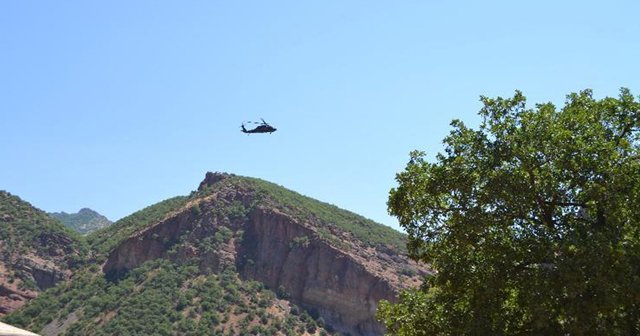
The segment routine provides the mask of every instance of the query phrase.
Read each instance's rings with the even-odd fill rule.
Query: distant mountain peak
[[[93,214],[100,215],[99,213],[89,208],[83,208],[78,211],[79,214]]]
[[[82,234],[87,234],[112,224],[112,222],[104,216],[93,210],[85,207],[80,209],[77,213],[69,213],[63,212],[49,213],[50,216],[61,221],[63,223],[68,227]]]

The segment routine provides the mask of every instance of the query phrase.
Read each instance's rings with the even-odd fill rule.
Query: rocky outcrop
[[[299,224],[282,213],[260,209],[252,213],[245,226],[245,236],[238,252],[243,257],[238,269],[245,278],[261,281],[270,288],[281,292],[285,291],[290,300],[322,316],[325,321],[337,330],[354,335],[383,335],[384,329],[374,319],[377,303],[382,299],[393,301],[398,291],[384,278],[373,274],[369,271],[351,255],[333,247],[319,238],[314,231]]]
[[[21,307],[30,300],[36,297],[37,293],[34,291],[19,288],[18,283],[14,280],[8,280],[5,276],[0,276],[0,316],[2,316]]]
[[[205,178],[199,185],[198,190],[201,191],[208,187],[210,187],[223,180],[234,175],[226,173],[216,172],[208,172],[205,174]]]
[[[75,237],[70,236],[62,224],[52,219],[42,211],[35,208],[28,203],[7,192],[0,191],[0,241],[0,316],[22,307],[28,301],[36,297],[38,292],[54,286],[59,282],[68,279],[72,274],[71,268],[81,262],[80,245]]]
[[[71,271],[61,269],[51,261],[47,261],[35,255],[27,255],[14,258],[8,263],[0,262],[0,316],[8,313],[21,307],[30,300],[36,297],[39,290],[44,290],[54,286],[60,281],[68,279],[71,275]],[[29,280],[36,287],[31,287],[24,282]]]
[[[190,212],[186,211],[170,217],[146,229],[136,233],[119,245],[110,255],[103,267],[104,272],[111,278],[116,277],[123,273],[136,267],[149,260],[165,257],[167,252],[172,246],[176,244],[178,237],[183,233],[191,230],[196,219]]]
[[[33,279],[36,285],[39,290],[45,290],[54,286],[59,282],[68,279],[72,273],[69,269],[62,269],[57,265],[51,261],[47,261],[41,258],[34,256],[26,256],[19,259],[14,265],[15,269],[30,275]]]
[[[182,210],[169,215],[163,220],[132,235],[112,251],[103,266],[103,271],[111,277],[115,277],[139,266],[146,261],[159,258],[168,258],[177,262],[198,262],[202,273],[216,273],[229,266],[234,266],[242,278],[260,281],[272,290],[320,317],[336,330],[353,335],[383,335],[383,326],[375,321],[374,317],[378,302],[382,299],[393,301],[402,286],[415,285],[416,278],[402,277],[397,270],[406,267],[418,267],[393,251],[382,248],[378,251],[372,248],[365,255],[343,250],[321,237],[314,222],[303,222],[276,208],[256,204],[252,191],[235,188],[217,191],[189,202]],[[225,178],[224,174],[209,174],[200,186],[200,191]],[[229,210],[231,206],[247,212]]]
[[[37,296],[38,291],[47,289],[53,287],[59,282],[68,279],[71,275],[71,271],[61,268],[53,262],[34,255],[23,256],[11,258],[8,263],[0,262],[0,316],[22,307],[26,303]],[[27,280],[33,285],[26,285]]]

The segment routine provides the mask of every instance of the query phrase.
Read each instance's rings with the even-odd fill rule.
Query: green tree
[[[437,273],[427,279],[422,288],[403,292],[397,304],[381,303],[378,315],[393,335],[533,334],[548,335],[628,335],[640,333],[640,174],[639,149],[640,105],[626,88],[621,90],[618,98],[594,99],[590,90],[568,95],[564,107],[559,110],[550,102],[527,109],[524,96],[519,92],[509,99],[482,97],[481,123],[478,129],[473,129],[454,119],[453,129],[444,140],[445,152],[437,155],[434,163],[428,162],[423,152],[413,151],[405,170],[397,175],[398,187],[391,190],[388,204],[390,213],[397,217],[409,235],[408,248],[412,258],[432,265]]]

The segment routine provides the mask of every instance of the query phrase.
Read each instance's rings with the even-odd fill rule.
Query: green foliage
[[[166,241],[168,259],[175,260],[181,251],[195,247],[199,253],[212,251],[232,241],[239,243],[245,235],[243,230],[235,228],[250,215],[257,206],[278,208],[302,221],[315,225],[321,237],[338,245],[344,238],[344,232],[372,247],[395,247],[402,251],[404,236],[398,232],[357,215],[301,195],[265,181],[233,176],[186,197],[175,197],[150,206],[86,236],[86,240],[92,248],[92,264],[76,272],[72,280],[44,293],[20,310],[4,318],[12,324],[37,331],[53,321],[59,325],[65,320],[74,321],[65,331],[65,335],[91,335],[196,334],[226,334],[297,335],[304,332],[327,332],[302,309],[295,306],[292,316],[282,311],[281,302],[275,307],[276,294],[265,289],[261,283],[241,281],[234,267],[228,267],[219,274],[201,274],[198,266],[204,264],[196,257],[185,265],[178,265],[165,260],[150,261],[112,281],[107,281],[101,272],[100,265],[114,248],[134,234],[179,212],[185,213],[190,217],[214,218],[216,226],[204,221],[196,223],[196,228],[207,235],[201,239],[193,240],[189,232],[180,232],[170,241],[158,233],[150,236],[153,240]],[[302,235],[291,241],[291,248],[304,248],[319,237]],[[216,192],[226,197],[203,199]],[[289,297],[283,286],[280,297]],[[283,317],[273,316],[273,310],[280,311]],[[22,249],[24,245],[16,245],[16,249]],[[233,231],[226,226],[235,227]]]
[[[333,205],[310,198],[275,184],[260,179],[233,175],[229,176],[190,195],[191,199],[208,196],[219,190],[226,188],[242,191],[244,195],[251,195],[251,199],[234,200],[227,204],[218,204],[212,211],[225,215],[231,220],[245,219],[256,206],[265,206],[278,208],[301,221],[310,222],[317,228],[320,238],[333,244],[345,248],[350,245],[343,243],[344,237],[335,232],[347,232],[353,235],[354,240],[361,242],[370,247],[390,247],[402,253],[406,253],[405,237],[402,233],[356,214],[339,208]]]
[[[278,297],[282,299],[286,299],[290,298],[290,295],[284,285],[280,285],[277,289],[276,293]]]
[[[67,253],[64,261],[61,266],[74,268],[80,266],[84,261],[88,253],[88,247],[83,238],[75,232],[65,226],[57,220],[50,217],[44,212],[35,208],[30,204],[7,192],[0,190],[0,242],[0,258],[7,258],[13,254],[22,255],[32,252],[42,257],[46,260],[50,259],[51,251],[58,249]],[[23,284],[31,288],[35,288],[35,284],[30,277],[24,277],[23,272],[19,272],[19,276],[29,283]]]
[[[89,267],[76,273],[73,279],[43,293],[20,310],[13,312],[2,319],[6,322],[27,329],[38,331],[50,323],[58,323],[68,318],[71,313],[78,319],[65,331],[64,335],[197,335],[245,334],[284,335],[280,318],[270,313],[267,308],[273,309],[275,302],[275,294],[265,289],[262,283],[254,281],[241,281],[234,267],[228,267],[219,274],[202,275],[195,264],[175,264],[163,259],[157,259],[143,264],[116,282],[107,281],[103,275]],[[291,324],[294,328],[311,330],[318,327],[305,312],[291,319]]]
[[[417,273],[417,271],[413,268],[409,266],[403,266],[400,271],[401,274],[407,276],[412,277],[416,275]]]
[[[83,208],[77,213],[68,214],[64,212],[56,213],[49,213],[50,216],[62,222],[66,226],[81,234],[87,234],[101,228],[108,226],[112,224],[107,218],[92,210],[87,208]]]
[[[524,97],[519,91],[510,99],[483,97],[482,122],[478,130],[468,128],[460,121],[453,121],[451,134],[445,138],[446,152],[437,156],[435,164],[427,162],[422,152],[413,152],[405,171],[397,175],[399,186],[390,192],[389,208],[409,234],[409,252],[414,259],[432,264],[438,271],[421,290],[404,292],[397,304],[381,303],[378,315],[393,335],[468,334],[501,334],[576,335],[594,334],[627,335],[640,333],[640,172],[639,149],[640,105],[627,90],[622,89],[619,98],[594,99],[589,90],[568,95],[565,107],[558,111],[550,102],[527,110]]]
[[[220,226],[214,235],[216,242],[221,244],[223,243],[227,243],[233,236],[233,231],[232,231],[228,228],[224,226]]]
[[[185,206],[189,197],[181,196],[172,198],[168,199],[145,208],[119,220],[110,226],[92,233],[87,236],[88,241],[99,255],[104,258],[108,252],[136,231],[149,225],[160,221],[166,217],[172,212],[176,211]],[[191,211],[199,211],[199,209]]]
[[[339,208],[333,205],[316,200],[287,189],[281,186],[259,179],[247,177],[231,177],[229,182],[248,187],[255,190],[255,196],[257,200],[267,201],[271,204],[284,210],[302,220],[311,220],[319,224],[320,234],[326,239],[339,242],[342,238],[333,237],[329,232],[329,226],[333,226],[339,229],[353,234],[355,238],[371,246],[384,245],[392,246],[401,252],[406,252],[405,243],[405,237],[402,233],[351,212]]]
[[[304,248],[308,247],[309,243],[309,237],[305,235],[297,237],[296,237],[290,242],[289,246],[291,249],[298,248]]]
[[[171,213],[185,206],[189,200],[205,197],[225,187],[232,187],[253,195],[251,199],[245,203],[239,200],[233,200],[229,203],[219,202],[211,210],[214,214],[226,216],[230,220],[243,220],[259,204],[273,206],[285,210],[299,219],[313,221],[317,226],[321,237],[338,245],[342,244],[343,237],[336,237],[331,232],[333,228],[351,233],[358,240],[373,247],[384,245],[394,247],[397,251],[406,252],[405,243],[405,236],[401,233],[351,212],[339,208],[335,206],[312,199],[272,183],[253,178],[230,175],[228,177],[189,196],[181,196],[166,200],[148,207],[118,221],[109,227],[95,232],[86,237],[102,259],[115,246],[136,231],[144,227],[161,220]],[[202,205],[192,205],[191,210],[192,214],[199,215],[203,213]]]
[[[202,211],[199,205],[200,204],[196,204],[191,207],[191,211],[194,216],[198,216],[202,214]]]
[[[246,217],[249,212],[250,209],[246,208],[241,202],[236,200],[237,201],[231,202],[233,203],[228,206],[227,207],[227,215],[228,215],[230,219],[242,219]]]

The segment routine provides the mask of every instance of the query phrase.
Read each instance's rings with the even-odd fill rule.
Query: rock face
[[[169,218],[155,225],[135,234],[118,246],[110,255],[103,268],[104,272],[111,277],[116,277],[121,273],[130,270],[139,266],[146,261],[164,257],[166,257],[169,249],[176,244],[178,237],[183,234],[192,230],[197,220],[189,211],[185,211]]]
[[[68,279],[71,275],[71,271],[57,264],[50,260],[46,260],[36,255],[31,254],[23,256],[11,258],[8,263],[5,261],[0,261],[0,316],[4,315],[21,307],[29,301],[37,296],[38,291],[52,287],[60,281]],[[29,285],[25,285],[25,280],[31,280],[35,284]]]
[[[39,291],[55,286],[58,282],[68,279],[71,275],[71,268],[79,254],[78,241],[67,233],[62,225],[48,217],[44,212],[33,207],[28,203],[4,191],[0,191],[0,257],[0,316],[8,313],[19,308],[32,299],[36,297]]]
[[[12,267],[7,267],[4,262],[0,262],[0,316],[6,315],[8,313],[19,308],[38,295],[34,290],[23,289],[19,287],[19,283],[11,276],[8,270]]]
[[[179,211],[170,214],[160,221],[133,234],[112,250],[103,266],[103,271],[112,278],[135,268],[148,260],[166,258],[179,262],[198,260],[200,271],[206,273],[216,273],[228,267],[235,267],[242,278],[260,281],[273,291],[321,317],[336,330],[354,335],[383,335],[383,326],[374,320],[377,303],[382,299],[393,301],[401,288],[420,284],[418,276],[429,271],[412,263],[395,249],[382,245],[373,247],[354,238],[353,234],[331,225],[313,216],[302,218],[285,206],[279,206],[269,195],[243,183],[233,183],[230,175],[209,173],[200,185],[200,192]],[[416,274],[402,275],[402,269],[414,269]]]
[[[332,246],[318,238],[314,231],[299,224],[284,214],[267,210],[259,210],[252,213],[246,227],[244,242],[239,248],[239,253],[243,258],[238,269],[243,276],[263,282],[270,288],[284,290],[293,302],[297,302],[307,309],[316,310],[324,320],[338,330],[356,335],[383,335],[384,329],[374,319],[377,303],[382,299],[393,301],[397,293],[395,289],[387,279],[370,271],[353,256]]]

